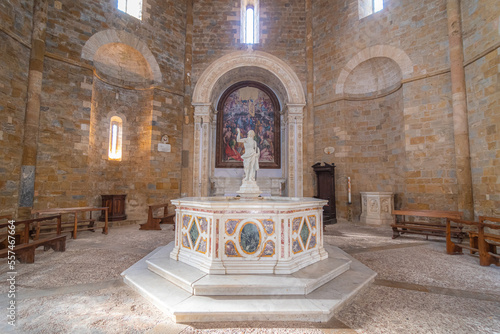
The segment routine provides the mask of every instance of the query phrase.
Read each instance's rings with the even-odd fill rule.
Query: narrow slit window
[[[137,18],[141,20],[142,20],[142,5],[143,1],[141,0],[118,0],[118,8],[119,10]]]
[[[371,15],[382,10],[384,7],[384,0],[358,0],[358,5],[359,19],[361,19]]]
[[[377,12],[383,9],[383,0],[373,0],[373,13]]]
[[[116,116],[112,116],[110,123],[110,132],[109,137],[110,135],[109,143],[108,156],[109,160],[121,160],[122,156],[122,131],[123,133],[122,124],[123,124],[121,118]]]
[[[250,44],[254,44],[259,43],[259,0],[241,0],[241,10],[240,39],[241,43]]]
[[[246,32],[245,34],[246,38],[245,43],[249,44],[253,44],[254,42],[254,10],[253,6],[248,6],[246,10],[246,27],[245,25]]]

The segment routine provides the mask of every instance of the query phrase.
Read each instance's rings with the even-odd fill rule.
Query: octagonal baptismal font
[[[312,198],[297,198],[275,197],[262,198],[209,197],[205,198],[183,198],[170,201],[176,206],[175,240],[157,249],[122,273],[125,282],[163,311],[175,321],[180,322],[245,321],[251,320],[268,321],[303,321],[326,322],[331,318],[335,309],[374,279],[375,273],[338,248],[324,244],[322,208],[326,201]]]
[[[196,267],[209,274],[291,274],[306,266],[327,258],[328,254],[323,247],[323,232],[321,226],[323,206],[327,201],[313,198],[305,199],[282,197],[256,198],[252,199],[225,197],[208,197],[206,198],[184,198],[171,201],[176,207],[176,227],[175,246],[171,254],[171,258]]]

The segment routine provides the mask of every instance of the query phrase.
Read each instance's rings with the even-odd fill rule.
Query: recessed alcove
[[[401,86],[402,74],[400,67],[394,60],[386,57],[374,57],[376,58],[371,58],[359,64],[351,71],[344,84],[344,94],[348,97],[352,98],[375,97],[387,94],[397,89]]]
[[[220,77],[215,84],[211,96],[211,100],[214,108],[217,112],[213,121],[216,122],[220,116],[220,101],[226,91],[237,84],[244,82],[253,82],[265,86],[271,93],[275,95],[279,108],[278,112],[282,113],[283,108],[286,104],[287,98],[286,90],[282,83],[278,77],[266,69],[255,66],[245,66],[232,69]],[[235,195],[241,184],[241,179],[243,175],[243,168],[217,168],[214,163],[211,169],[211,174],[210,179],[213,185],[212,190],[212,194],[217,195]],[[280,196],[284,190],[285,178],[283,166],[285,152],[281,152],[280,159],[282,163],[279,168],[261,168],[257,174],[257,181],[262,191],[267,195],[271,195]],[[281,133],[280,142],[282,148],[284,144],[283,133]],[[214,131],[213,143],[217,142],[216,133]],[[215,144],[212,149],[213,156],[215,156]],[[280,115],[281,121],[283,125],[283,117]]]
[[[149,64],[142,54],[134,48],[128,45],[121,43],[109,43],[100,47],[94,55],[94,66],[99,76],[102,76],[112,83],[123,85],[138,86],[150,86],[153,80],[153,74]]]

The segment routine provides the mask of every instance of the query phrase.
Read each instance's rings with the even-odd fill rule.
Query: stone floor
[[[243,333],[477,333],[500,333],[500,267],[480,267],[475,256],[450,256],[445,253],[445,245],[442,239],[426,241],[424,237],[412,236],[392,240],[390,227],[378,228],[341,223],[327,226],[325,242],[341,248],[378,273],[376,280],[336,313],[328,323],[259,322],[175,324],[121,281],[121,272],[156,248],[173,240],[172,226],[168,225],[161,231],[139,231],[136,225],[112,227],[108,235],[89,232],[80,233],[77,240],[68,239],[66,253],[37,250],[35,264],[16,264],[16,328],[7,324],[5,313],[9,302],[6,259],[0,259],[0,307],[3,313],[0,318],[0,333]]]

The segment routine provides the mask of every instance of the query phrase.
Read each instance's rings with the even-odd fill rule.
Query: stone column
[[[193,167],[193,160],[189,158],[193,153],[192,149],[193,147],[194,130],[192,120],[192,107],[191,103],[192,89],[191,85],[192,61],[193,26],[193,0],[186,0],[186,26],[185,49],[184,74],[184,99],[183,97],[184,111],[183,138],[182,137],[183,150],[181,176],[181,197],[192,195],[193,183],[192,173]]]
[[[313,182],[315,182],[315,175],[311,167],[314,161],[315,151],[314,128],[314,84],[313,49],[313,27],[312,0],[306,0],[306,56],[307,78],[307,104],[305,109],[304,126],[304,137],[309,139],[304,144],[305,149],[303,166],[305,178],[304,181],[304,196],[311,197],[314,195],[314,191]]]
[[[287,104],[287,111],[285,119],[286,123],[286,133],[287,137],[286,140],[288,153],[286,155],[288,160],[287,165],[288,196],[293,197],[303,197],[303,116],[304,104]]]
[[[43,67],[45,51],[45,43],[48,5],[48,0],[35,0],[33,10],[33,25],[31,45],[31,49],[28,78],[27,99],[25,114],[23,144],[22,149],[21,178],[20,183],[19,200],[18,219],[29,218],[34,200],[35,170],[37,155],[37,151],[40,111],[40,105],[42,86]]]
[[[210,104],[195,104],[194,121],[194,157],[193,162],[194,166],[193,171],[193,194],[197,197],[205,197],[209,195],[209,189],[210,185],[209,180],[210,163],[211,145],[211,136],[212,126],[211,124],[213,116],[212,108]]]
[[[447,8],[450,57],[453,111],[456,168],[458,187],[458,210],[464,212],[465,219],[472,219],[474,215],[473,201],[472,196],[472,183],[470,159],[470,151],[468,127],[468,115],[467,108],[463,48],[462,34],[461,25],[460,0],[447,0]]]

